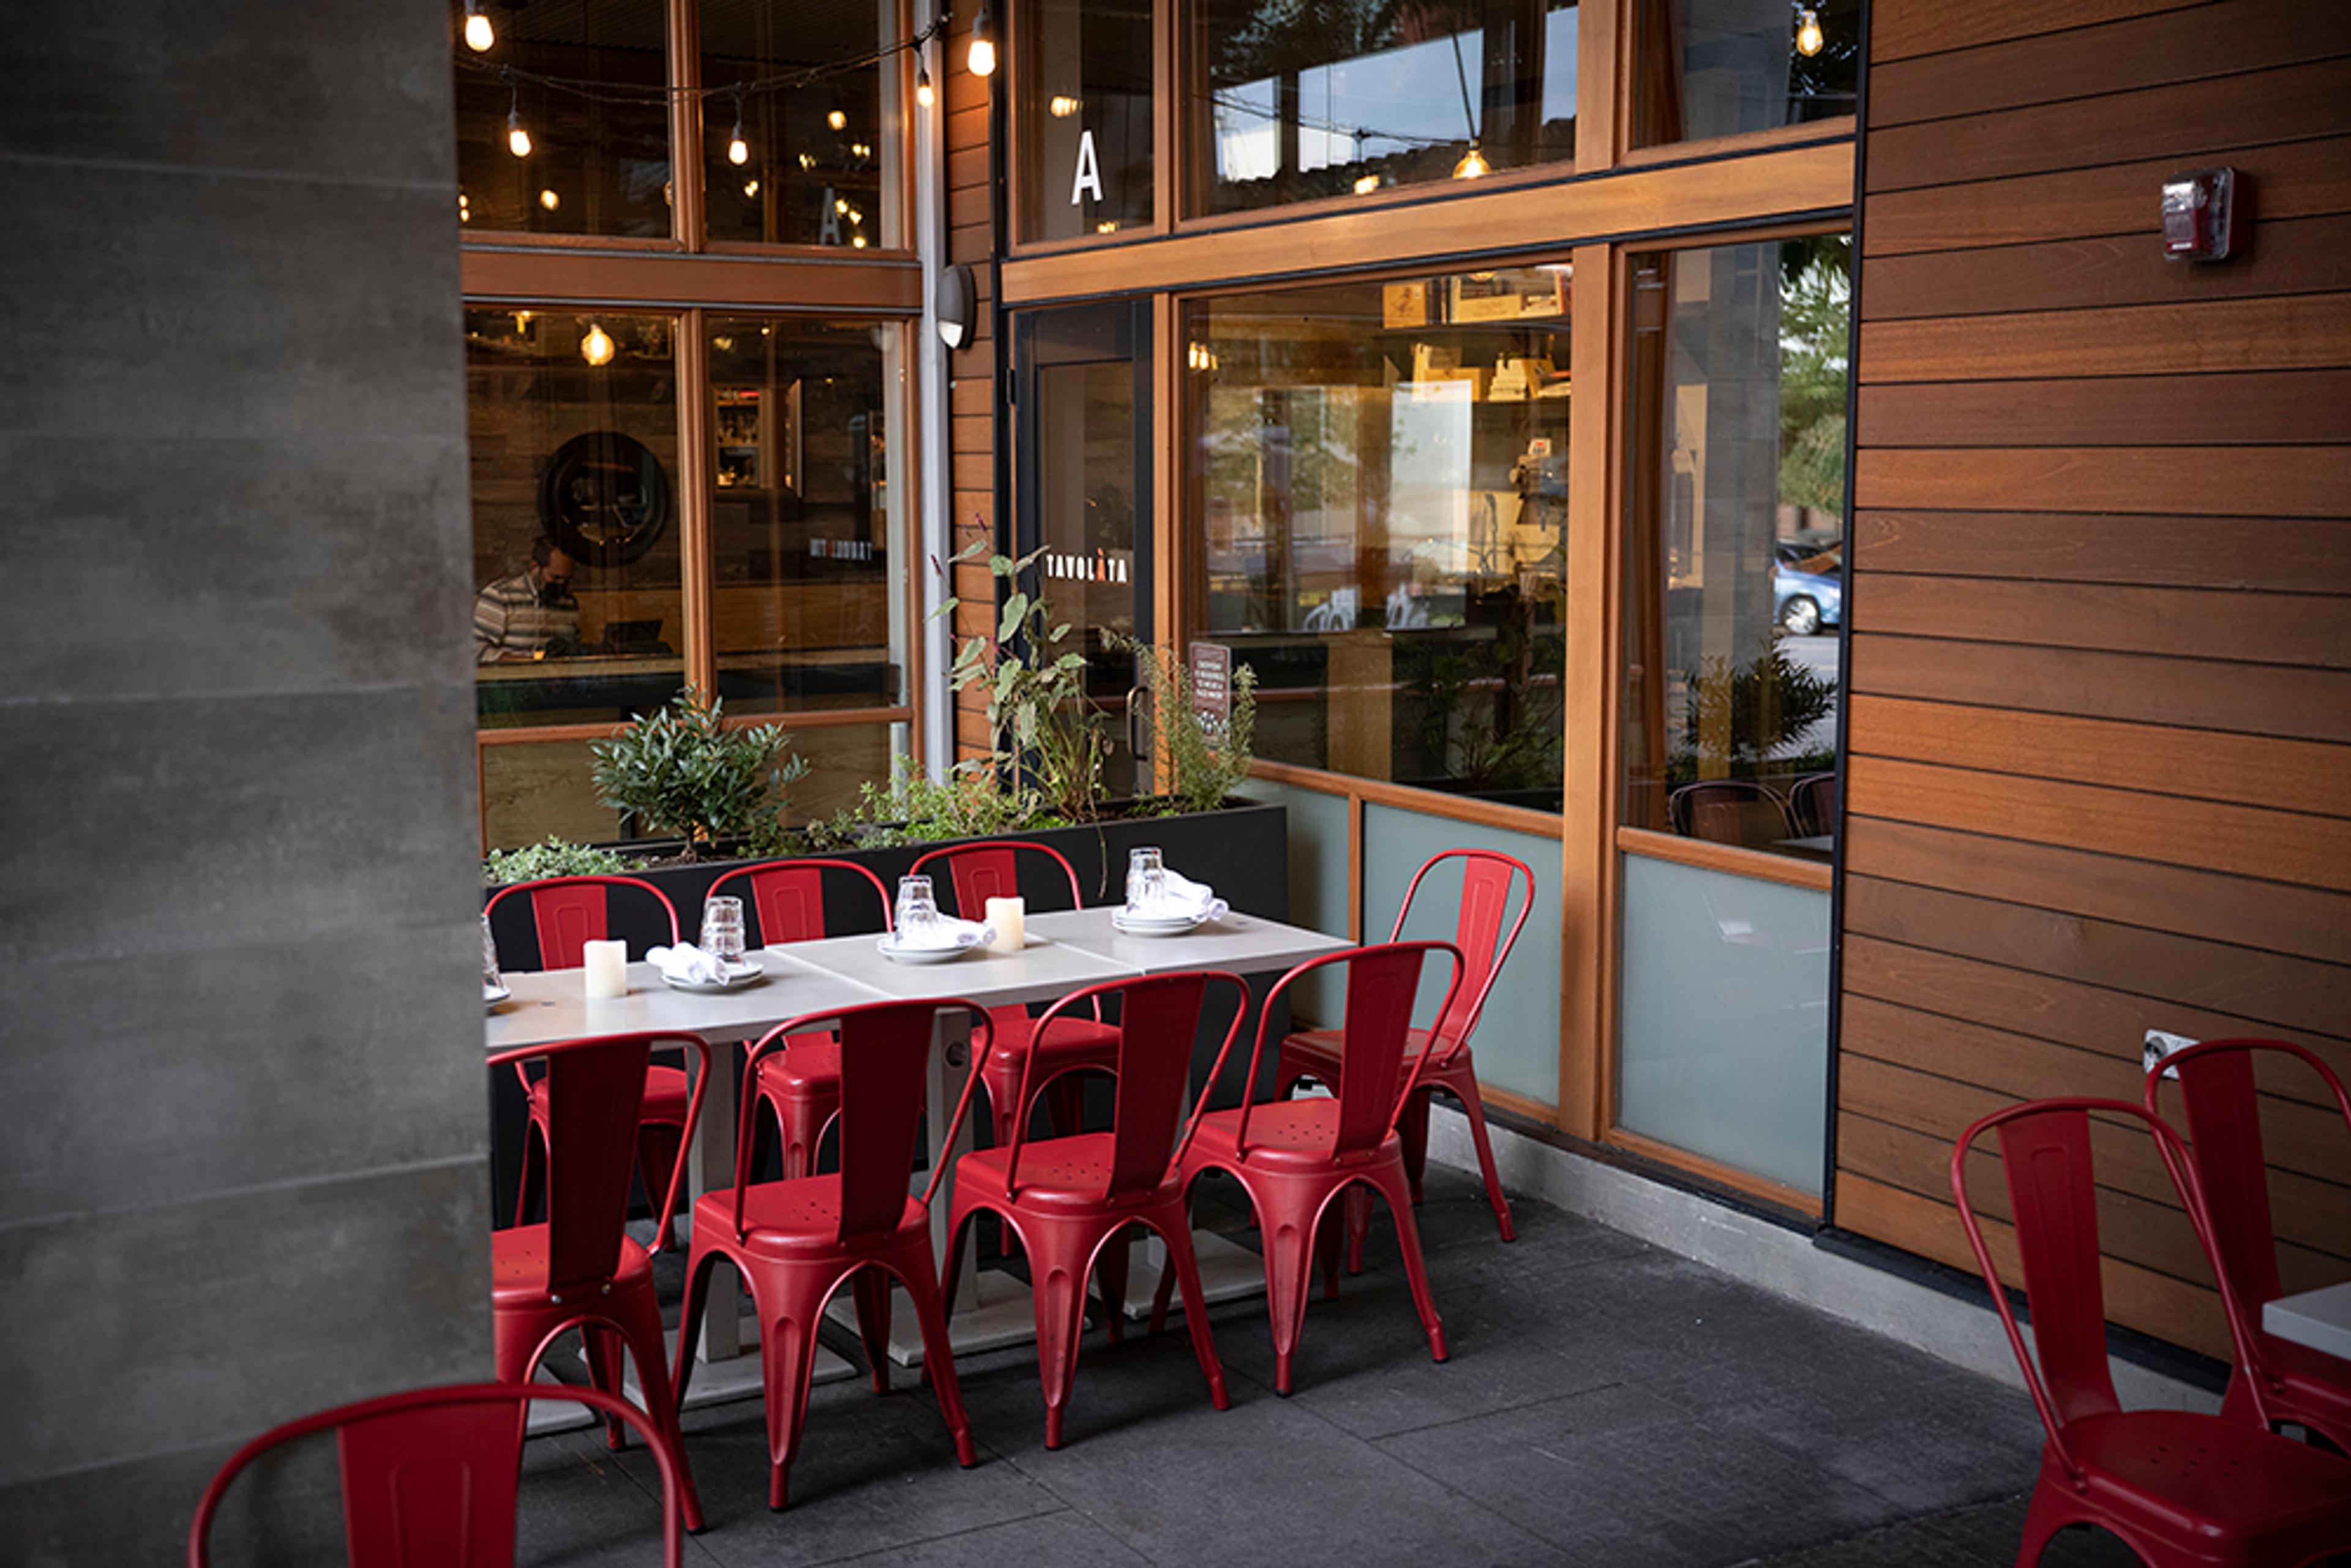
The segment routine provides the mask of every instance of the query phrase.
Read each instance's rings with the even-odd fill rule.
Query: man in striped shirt
[[[530,563],[523,572],[490,583],[477,596],[473,618],[478,664],[527,661],[565,652],[578,643],[580,611],[569,590],[574,562],[543,535],[532,544]]]

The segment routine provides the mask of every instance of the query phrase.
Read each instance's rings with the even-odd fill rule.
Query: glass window
[[[1191,208],[1211,214],[1246,210],[1573,159],[1576,116],[1577,7],[1557,0],[1497,5],[1443,0],[1409,7],[1354,0],[1303,7],[1280,0],[1198,0],[1192,99],[1186,117],[1194,164],[1204,175]]]
[[[1193,308],[1189,346],[1196,632],[1231,646],[1259,680],[1256,750],[1262,758],[1557,810],[1563,762],[1563,533],[1567,502],[1569,268],[1557,265],[1218,298]]]
[[[665,702],[682,685],[681,535],[673,316],[475,308],[466,311],[466,359],[476,594],[474,610],[480,721],[486,727],[617,721]]]
[[[1836,713],[1842,591],[1850,246],[1846,235],[1831,235],[1636,256],[1627,562],[1625,821],[1635,826],[1791,854],[1827,856],[1836,818]]]
[[[1860,0],[1825,0],[1817,5],[1791,5],[1788,0],[1638,0],[1635,25],[1635,145],[1643,147],[1756,131],[1855,113]]]
[[[869,57],[899,37],[894,0],[806,0],[790,5],[743,5],[728,0],[704,0],[699,8],[702,64],[705,225],[710,241],[874,248],[899,246],[896,168],[898,136],[895,59],[853,70],[831,71],[805,84],[789,81],[794,75],[831,62]],[[745,160],[733,159],[738,124]],[[757,81],[768,84],[761,90],[735,91]]]
[[[827,322],[779,317],[712,316],[706,325],[716,454],[711,468],[712,606],[719,693],[733,712],[893,706],[904,700],[899,649],[904,646],[904,562],[894,549],[907,490],[888,412],[897,401],[900,327],[889,324]]]
[[[524,743],[486,745],[480,747],[485,850],[514,849],[538,843],[552,834],[576,843],[610,843],[624,837],[621,814],[599,801],[591,777],[592,757],[587,741],[535,741]]]
[[[1106,6],[1092,0],[1037,0],[1014,35],[1022,42],[1017,137],[1021,158],[1020,237],[1029,240],[1059,240],[1147,225],[1153,221],[1154,57],[1153,7],[1149,0],[1128,0]]]
[[[449,6],[455,62],[455,93],[461,219],[468,231],[666,237],[673,233],[665,16],[662,0],[604,0],[601,4],[528,6],[501,3],[486,6],[496,37],[488,51],[474,52],[463,39],[464,6]]]

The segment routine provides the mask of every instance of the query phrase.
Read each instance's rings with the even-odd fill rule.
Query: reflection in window
[[[1842,593],[1850,244],[1844,235],[1636,257],[1630,517],[1627,548],[1625,821],[1637,827],[1788,853],[1827,855],[1837,816],[1836,710]]]
[[[898,116],[883,63],[855,71],[831,71],[804,86],[739,94],[729,89],[873,54],[897,37],[896,7],[887,0],[807,0],[789,5],[752,5],[702,0],[699,16],[704,99],[702,159],[707,236],[713,241],[872,248],[899,245],[896,181],[883,177],[895,157]],[[745,159],[737,164],[732,155],[738,122]]]
[[[1826,0],[1817,5],[1791,5],[1788,0],[1637,0],[1635,145],[1643,147],[1751,132],[1855,113],[1859,46],[1860,0]]]
[[[496,6],[496,44],[485,54],[454,42],[460,216],[465,231],[664,237],[673,232],[664,7],[661,0],[608,0],[594,5]],[[458,40],[465,15],[462,4],[449,5],[452,40]],[[528,74],[510,81],[499,74],[504,68]],[[527,141],[511,139],[517,124]]]
[[[1198,635],[1231,645],[1259,679],[1257,753],[1264,758],[1557,810],[1562,769],[1563,549],[1567,492],[1569,269],[1547,265],[1384,284],[1371,283],[1218,298],[1194,309],[1190,350]]]
[[[1354,0],[1303,8],[1273,0],[1200,0],[1195,82],[1186,120],[1196,166],[1208,172],[1202,212],[1223,213],[1438,180],[1461,172],[1474,149],[1478,164],[1499,170],[1568,161],[1574,154],[1578,9],[1559,0],[1527,0],[1511,6],[1475,5],[1454,0],[1406,7]]]
[[[899,330],[891,326],[770,317],[710,317],[706,326],[716,444],[711,505],[714,636],[720,694],[733,712],[892,706],[901,701],[902,566],[891,547],[904,493],[885,412],[896,374]]]
[[[1093,0],[1038,0],[1014,35],[1022,43],[1021,108],[1016,120],[1022,161],[1020,235],[1026,240],[1057,240],[1136,228],[1153,221],[1153,8],[1148,0],[1127,0],[1107,6]]]
[[[474,613],[481,723],[486,727],[615,721],[668,701],[683,677],[674,317],[475,308],[466,311],[466,360],[476,594]]]

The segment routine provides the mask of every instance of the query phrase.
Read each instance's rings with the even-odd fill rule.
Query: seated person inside
[[[520,573],[491,582],[479,592],[473,613],[478,664],[527,661],[561,655],[578,651],[580,611],[569,589],[575,562],[543,534],[532,543],[529,565]]]

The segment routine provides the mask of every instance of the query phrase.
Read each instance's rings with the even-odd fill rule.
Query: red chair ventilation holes
[[[742,1122],[733,1187],[704,1194],[695,1204],[675,1381],[682,1399],[690,1376],[714,1263],[723,1259],[741,1272],[760,1321],[770,1469],[770,1508],[786,1506],[789,1467],[801,1437],[820,1323],[825,1304],[843,1282],[851,1283],[877,1392],[886,1392],[891,1281],[908,1290],[921,1325],[926,1373],[966,1468],[977,1460],[959,1393],[936,1275],[928,1207],[946,1166],[942,1161],[920,1197],[908,1197],[927,1063],[936,1021],[942,1013],[973,1018],[979,1051],[990,1045],[985,1010],[960,999],[878,1002],[785,1020],[752,1046],[744,1074],[747,1104],[762,1059],[784,1048],[787,1037],[829,1025],[837,1028],[841,1049],[840,1169],[833,1173],[754,1185],[750,1178],[754,1121]],[[942,1144],[951,1148],[964,1112],[960,1103]]]
[[[2260,1386],[2270,1422],[2294,1422],[2315,1431],[2346,1453],[2351,1453],[2351,1363],[2268,1333],[2261,1327],[2262,1308],[2282,1293],[2255,1077],[2256,1060],[2298,1061],[2318,1077],[2351,1132],[2351,1102],[2341,1082],[2314,1052],[2292,1042],[2257,1038],[2208,1040],[2170,1055],[2146,1078],[2146,1106],[2159,1114],[2159,1090],[2167,1071],[2176,1071],[2186,1109],[2190,1151],[2214,1243],[2216,1266],[2226,1272],[2244,1317],[2239,1338],[2247,1349],[2234,1371],[2222,1409],[2225,1417],[2257,1424],[2252,1389]]]
[[[2305,1563],[2351,1543],[2351,1461],[2221,1417],[2169,1410],[2121,1411],[2107,1364],[2089,1115],[2141,1123],[2149,1130],[2200,1241],[2211,1252],[2199,1193],[2175,1133],[2138,1105],[2113,1100],[2064,1099],[2027,1103],[1985,1116],[1966,1130],[1954,1147],[1949,1174],[1959,1214],[2048,1438],[2017,1562],[2020,1568],[2037,1563],[2051,1536],[2068,1525],[2091,1523],[2116,1535],[2152,1568],[2230,1564],[2263,1568]],[[1973,1143],[1988,1129],[1997,1129],[2038,1357],[2027,1349],[1967,1190],[1966,1162]],[[2242,1319],[2226,1272],[2220,1282],[2232,1333]],[[2258,1385],[2251,1396],[2265,1425]]]
[[[1110,982],[1079,990],[1057,1001],[1036,1023],[1034,1039],[1050,1043],[1073,1009],[1116,998],[1121,1008],[1114,1117],[1112,1130],[1031,1142],[1017,1119],[1006,1145],[966,1154],[956,1166],[947,1268],[949,1310],[967,1229],[977,1212],[994,1213],[1015,1231],[1029,1261],[1048,1448],[1059,1448],[1083,1328],[1087,1277],[1098,1275],[1113,1344],[1121,1339],[1127,1280],[1127,1231],[1138,1224],[1159,1236],[1167,1249],[1169,1272],[1183,1284],[1193,1345],[1216,1409],[1228,1407],[1225,1380],[1210,1333],[1187,1218],[1178,1135],[1194,1041],[1210,984],[1231,988],[1236,1010],[1217,1061],[1228,1051],[1249,1012],[1249,988],[1235,974],[1203,971]],[[1050,1046],[1028,1056],[1030,1071]],[[1025,1077],[1014,1103],[1027,1103]],[[977,1075],[964,1090],[967,1103]]]
[[[1426,956],[1440,952],[1451,960],[1451,974],[1437,1017],[1450,1014],[1462,983],[1463,956],[1451,943],[1417,941],[1360,947],[1308,960],[1280,977],[1266,999],[1249,1062],[1241,1105],[1228,1111],[1196,1111],[1182,1164],[1185,1190],[1210,1168],[1234,1176],[1248,1195],[1260,1227],[1279,1394],[1290,1392],[1291,1360],[1301,1333],[1319,1235],[1330,1289],[1336,1290],[1336,1246],[1343,1216],[1329,1210],[1354,1183],[1366,1185],[1386,1202],[1395,1224],[1409,1286],[1436,1361],[1448,1359],[1442,1327],[1428,1289],[1396,1126],[1405,1103],[1421,1087],[1403,1068],[1409,1022]],[[1267,1046],[1266,1027],[1293,981],[1330,966],[1343,966],[1347,976],[1343,1036],[1333,1096],[1251,1104],[1247,1098]],[[1155,1330],[1162,1323],[1172,1277],[1163,1276],[1154,1311]],[[1221,1055],[1210,1083],[1222,1072]]]
[[[673,1568],[683,1563],[684,1469],[670,1436],[626,1402],[603,1393],[542,1385],[482,1384],[420,1389],[349,1405],[282,1424],[245,1445],[217,1473],[199,1500],[188,1540],[188,1568],[207,1568],[212,1524],[229,1487],[253,1462],[272,1449],[318,1433],[334,1432],[340,1457],[348,1561],[352,1568],[511,1568],[515,1559],[516,1512],[525,1409],[533,1399],[575,1403],[635,1427],[656,1459],[662,1486],[664,1563]]]

